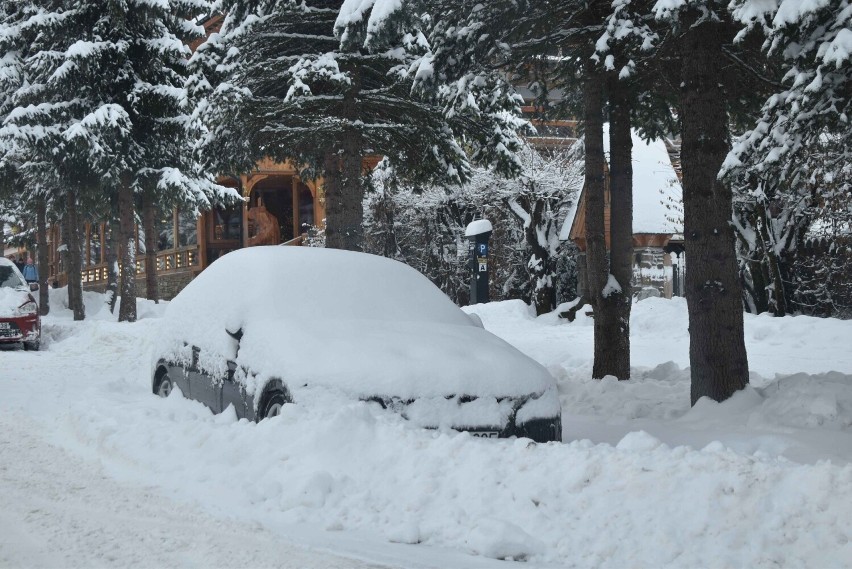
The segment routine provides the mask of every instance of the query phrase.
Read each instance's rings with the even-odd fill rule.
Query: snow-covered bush
[[[366,205],[366,239],[368,251],[403,260],[427,275],[457,303],[464,304],[468,301],[470,273],[467,241],[464,236],[465,225],[478,218],[490,219],[494,228],[490,243],[491,299],[520,298],[535,305],[539,314],[555,308],[559,291],[573,290],[576,280],[572,247],[558,242],[558,232],[570,206],[578,197],[581,181],[576,148],[538,150],[526,145],[518,155],[523,169],[517,178],[504,178],[485,168],[476,168],[469,183],[463,186],[438,186],[414,187],[398,182],[391,168],[383,165],[373,175]]]

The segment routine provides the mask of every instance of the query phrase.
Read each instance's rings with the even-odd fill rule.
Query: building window
[[[170,211],[160,218],[156,224],[157,238],[157,250],[160,251],[174,249],[175,245],[175,231],[174,212]]]
[[[101,233],[102,229],[102,225],[99,223],[90,225],[88,244],[88,266],[93,266],[101,263],[102,247],[102,237]]]
[[[194,246],[198,244],[197,233],[197,218],[193,212],[182,211],[178,213],[178,238],[180,247]]]
[[[214,209],[214,216],[213,239],[222,241],[233,240],[240,240],[241,236],[241,231],[242,211],[240,207],[235,207],[226,209]]]

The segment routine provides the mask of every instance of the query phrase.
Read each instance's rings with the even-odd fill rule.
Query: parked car
[[[164,315],[152,376],[153,393],[167,397],[176,386],[183,395],[206,404],[215,414],[232,406],[238,417],[256,420],[277,415],[287,403],[332,406],[355,400],[368,401],[397,412],[420,427],[460,429],[482,437],[527,437],[540,442],[561,440],[561,410],[554,379],[542,366],[485,329],[456,306],[424,276],[405,264],[375,255],[318,248],[272,246],[241,249],[220,257],[172,300]]]
[[[39,288],[37,284],[28,285],[20,271],[14,263],[8,259],[0,257],[0,346],[9,347],[23,347],[30,350],[38,350],[40,345],[41,325],[37,302],[31,293]]]

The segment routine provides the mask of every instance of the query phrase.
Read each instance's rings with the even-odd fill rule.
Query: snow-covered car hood
[[[6,318],[23,316],[19,309],[19,307],[27,302],[30,298],[30,293],[28,289],[21,287],[11,288],[13,287],[0,287],[0,318]]]
[[[549,373],[541,366],[496,336],[478,327],[429,323],[365,321],[317,321],[298,327],[288,322],[259,322],[245,328],[236,362],[258,374],[278,377],[289,384],[304,384],[336,388],[358,397],[391,396],[407,399],[456,395],[479,396],[519,396],[543,392],[553,381]]]
[[[190,345],[200,347],[199,366],[213,375],[225,375],[227,359],[264,379],[275,377],[294,387],[326,387],[356,397],[391,396],[407,399],[456,395],[510,397],[544,393],[555,382],[542,366],[499,338],[477,326],[422,274],[399,262],[367,254],[333,250],[292,247],[256,247],[233,252],[215,261],[171,302],[164,317],[157,358],[185,362],[192,357]],[[238,342],[228,332],[242,332]]]

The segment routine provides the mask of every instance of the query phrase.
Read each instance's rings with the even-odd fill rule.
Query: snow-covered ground
[[[570,324],[548,314],[536,319],[520,301],[472,307],[488,328],[545,365],[560,380],[565,444],[536,445],[524,440],[483,440],[457,433],[418,430],[392,414],[361,403],[324,411],[289,405],[281,416],[256,424],[211,414],[202,406],[174,394],[165,401],[150,394],[149,357],[163,307],[140,301],[140,322],[120,325],[99,309],[101,297],[89,295],[89,320],[75,324],[67,311],[57,310],[44,321],[43,352],[0,352],[0,567],[184,566],[478,568],[515,566],[499,558],[527,560],[518,567],[714,567],[777,566],[844,567],[852,564],[852,323],[803,317],[745,317],[753,386],[722,405],[708,402],[689,408],[686,306],[681,300],[646,299],[633,307],[632,342],[635,380],[590,380],[592,327],[585,315]],[[55,291],[54,308],[61,302],[61,291]]]

